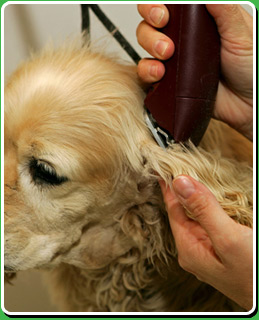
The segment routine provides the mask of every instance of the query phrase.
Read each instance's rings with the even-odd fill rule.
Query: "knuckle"
[[[145,18],[146,12],[148,8],[148,5],[144,4],[138,4],[137,7],[137,9],[140,15],[144,18]]]
[[[142,22],[140,22],[137,27],[136,30],[137,41],[138,40],[139,40],[140,31]]]
[[[139,69],[143,68],[144,64],[145,66],[145,61],[146,60],[142,59],[138,62],[138,68],[141,68]]]
[[[138,70],[137,68],[138,75],[141,79],[145,79],[147,76],[147,71],[145,65],[146,64],[140,63],[138,65]]]
[[[144,20],[140,22],[136,29],[136,34],[138,43],[141,45],[143,43],[144,39],[143,40],[144,36],[144,31],[146,24],[146,23]]]
[[[195,197],[191,199],[188,204],[188,209],[193,216],[197,219],[199,219],[208,208],[208,202],[207,198],[203,196],[198,196],[200,197]]]
[[[143,5],[141,4],[137,4],[137,9],[139,13],[140,14],[141,14],[142,8]]]
[[[226,4],[225,7],[226,11],[230,14],[232,15],[234,14],[236,15],[239,11],[239,6],[236,4]]]
[[[148,62],[146,59],[141,59],[138,64],[138,67],[142,70],[146,70]]]

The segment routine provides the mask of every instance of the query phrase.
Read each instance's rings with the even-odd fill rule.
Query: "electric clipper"
[[[175,51],[172,58],[164,62],[166,71],[162,80],[152,85],[148,93],[144,103],[146,108],[145,120],[153,135],[156,140],[161,147],[165,148],[169,145],[180,142],[184,143],[190,140],[197,146],[201,140],[206,130],[213,112],[219,79],[220,65],[220,39],[215,22],[208,12],[204,4],[170,4],[165,6],[169,9],[170,19],[166,27],[160,30],[172,39],[175,45]]]

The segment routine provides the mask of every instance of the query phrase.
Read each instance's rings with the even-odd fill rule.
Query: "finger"
[[[159,181],[160,185],[167,211],[170,224],[175,240],[178,249],[178,245],[181,244],[181,237],[183,234],[184,228],[184,224],[187,222],[191,222],[191,221],[187,216],[185,213],[184,209],[176,195],[173,189],[166,185],[164,181]]]
[[[172,40],[168,37],[162,33],[158,31],[152,27],[144,21],[142,21],[139,25],[136,32],[137,34],[137,39],[139,44],[150,54],[154,57],[161,60],[165,60],[169,59],[172,55],[174,51],[174,44]]]
[[[173,189],[166,185],[164,181],[159,181],[159,182],[161,189],[168,214],[174,219],[182,224],[183,222],[191,220],[185,215],[187,214],[181,214],[182,212],[184,213],[184,209],[178,199]],[[175,213],[174,211],[176,211],[176,215]]]
[[[145,20],[148,23],[153,26],[157,28],[161,28],[165,26],[168,22],[169,18],[169,13],[165,5],[161,4],[141,4],[139,5],[138,6],[138,10],[140,14]]]
[[[217,267],[221,265],[205,230],[196,222],[188,218],[182,205],[179,201],[174,191],[166,186],[164,182],[160,182],[160,184],[167,210],[171,229],[174,236],[176,246],[178,253],[178,260],[181,267],[187,271],[195,274],[196,276],[199,270],[203,270],[205,265],[211,268]]]
[[[229,238],[235,224],[235,223],[226,213],[221,207],[216,199],[212,193],[202,184],[190,177],[184,176],[177,176],[173,181],[173,188],[177,197],[180,201],[193,217],[201,226],[208,234],[211,240],[215,247],[215,251],[218,247],[220,251],[220,249],[224,243],[226,238]]]
[[[138,74],[142,81],[146,82],[147,83],[151,83],[159,81],[163,76],[165,72],[165,68],[162,62],[152,59],[143,59],[139,62],[138,67]]]

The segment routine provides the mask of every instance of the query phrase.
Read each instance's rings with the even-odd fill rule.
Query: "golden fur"
[[[252,227],[252,144],[224,125],[212,121],[199,149],[191,145],[187,148],[177,145],[165,151],[155,143],[143,120],[143,93],[134,67],[123,65],[112,59],[91,51],[88,46],[80,47],[72,45],[56,50],[49,48],[39,55],[22,64],[10,78],[5,89],[5,262],[6,270],[18,271],[32,268],[49,269],[53,298],[62,311],[228,311],[240,310],[238,306],[208,285],[202,283],[179,267],[175,248],[158,182],[158,175],[170,185],[172,176],[187,174],[204,183],[214,194],[227,213],[239,223]],[[50,173],[54,180],[58,177],[63,179],[60,183],[44,181],[44,175]]]

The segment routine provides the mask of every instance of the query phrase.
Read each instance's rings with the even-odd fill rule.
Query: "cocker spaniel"
[[[96,52],[88,46],[72,44],[56,49],[49,48],[22,64],[9,79],[5,89],[5,138],[5,217],[4,225],[5,247],[4,258],[6,277],[10,279],[15,272],[35,268],[48,270],[53,299],[59,306],[61,311],[163,312],[176,311],[235,311],[241,308],[214,289],[183,270],[178,264],[177,253],[157,179],[163,179],[170,185],[172,177],[181,174],[187,174],[204,183],[214,194],[226,212],[239,223],[252,227],[252,144],[228,127],[213,120],[199,147],[175,145],[165,150],[159,147],[153,139],[144,121],[143,99],[145,94],[134,67],[121,64],[115,59]]]

